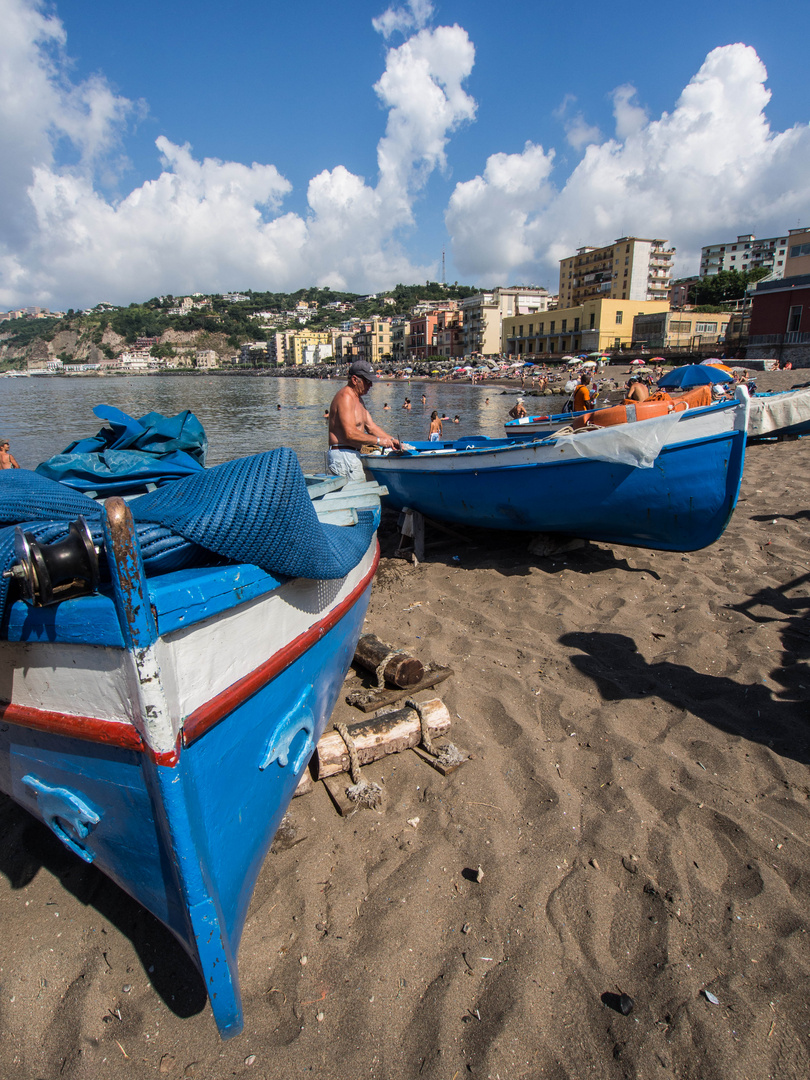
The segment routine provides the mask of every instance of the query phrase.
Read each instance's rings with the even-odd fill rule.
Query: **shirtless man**
[[[383,448],[401,449],[400,443],[374,422],[362,401],[373,385],[374,371],[367,360],[357,360],[349,368],[347,383],[334,397],[329,412],[327,465],[329,473],[359,480],[365,479],[359,452],[362,446],[372,443]]]
[[[8,440],[0,438],[0,470],[5,469],[21,468],[14,457],[10,454],[9,449],[10,445]]]
[[[633,402],[637,401],[640,402],[648,400],[650,395],[649,389],[640,377],[636,379],[631,380],[624,400]]]

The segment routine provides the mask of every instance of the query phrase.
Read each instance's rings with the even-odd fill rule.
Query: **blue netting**
[[[233,461],[179,480],[129,503],[137,526],[147,572],[163,572],[200,561],[200,547],[230,561],[252,563],[275,575],[327,579],[341,578],[357,564],[371,541],[377,522],[373,512],[358,511],[359,525],[348,529],[319,522],[296,457],[290,449],[283,448]],[[20,525],[48,544],[68,533],[67,524],[83,513],[96,541],[100,540],[101,507],[89,497],[29,470],[4,470],[0,472],[0,562],[0,570],[8,569],[14,562],[14,525]],[[0,578],[0,621],[5,607],[9,579]]]
[[[130,505],[136,520],[160,523],[201,546],[239,562],[253,563],[271,572],[297,578],[341,578],[357,564],[370,543],[375,527],[374,513],[360,511],[358,526],[348,529],[319,522],[295,453],[287,447],[265,453],[230,461],[131,501]]]

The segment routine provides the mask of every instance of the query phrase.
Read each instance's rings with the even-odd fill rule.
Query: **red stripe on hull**
[[[261,665],[197,709],[186,718],[183,727],[183,745],[188,746],[278,675],[334,627],[354,605],[370,583],[376,571],[380,557],[380,548],[377,542],[374,559],[368,572],[348,596],[321,621],[291,641]]]
[[[144,744],[136,728],[130,724],[119,721],[72,715],[9,703],[0,703],[0,720],[32,729],[117,747],[129,750],[143,751]]]
[[[357,601],[372,580],[379,563],[380,549],[377,543],[374,559],[368,572],[348,596],[321,621],[286,645],[252,672],[196,710],[185,720],[181,743],[187,747],[232,711],[274,678],[335,626]],[[158,764],[173,767],[179,759],[179,745],[171,750],[157,752],[146,747],[135,726],[119,721],[72,715],[9,703],[0,703],[0,720],[36,730],[146,753]]]

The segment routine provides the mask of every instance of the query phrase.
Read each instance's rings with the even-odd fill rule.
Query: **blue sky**
[[[387,9],[384,3],[269,5],[246,0],[229,9],[213,2],[112,5],[0,0],[0,198],[0,308],[37,303],[54,308],[143,299],[156,294],[243,288],[289,290],[314,283],[363,292],[440,276],[444,248],[447,280],[483,285],[535,283],[557,290],[557,261],[583,243],[605,244],[624,234],[667,239],[677,248],[677,272],[695,272],[700,247],[749,230],[766,237],[810,221],[810,82],[805,74],[810,4],[715,3],[674,18],[671,9],[632,2],[616,9],[585,0],[577,5],[413,0]]]

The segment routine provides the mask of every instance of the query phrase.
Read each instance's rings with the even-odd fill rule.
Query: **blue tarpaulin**
[[[201,423],[190,411],[184,411],[171,418],[153,411],[137,419],[110,405],[100,405],[94,408],[94,414],[108,422],[95,436],[73,442],[61,453],[38,465],[36,471],[46,477],[82,492],[127,494],[146,491],[149,485],[158,486],[201,471],[204,467],[207,448],[207,439]]]

